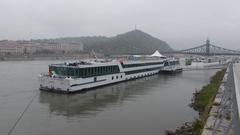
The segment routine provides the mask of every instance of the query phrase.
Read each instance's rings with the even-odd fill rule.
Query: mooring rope
[[[38,92],[36,92],[36,93],[32,98],[25,108],[24,110],[19,117],[12,127],[8,133],[8,135],[12,135],[11,134],[19,122],[22,118],[24,114],[28,109],[34,100],[35,98],[38,94]]]

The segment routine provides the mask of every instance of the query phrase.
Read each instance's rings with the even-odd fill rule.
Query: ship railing
[[[51,75],[51,76],[47,73],[42,73],[38,76],[42,77],[46,77],[57,78],[61,79],[70,78],[74,79],[75,78],[80,78],[77,76],[65,76],[55,75]]]

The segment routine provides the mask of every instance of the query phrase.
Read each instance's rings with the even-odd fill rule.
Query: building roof
[[[158,57],[165,58],[167,56],[162,55],[157,49],[151,56],[152,57]]]

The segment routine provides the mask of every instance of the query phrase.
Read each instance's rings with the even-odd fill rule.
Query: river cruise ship
[[[40,74],[39,78],[40,84],[40,90],[44,90],[58,92],[64,92],[69,93],[105,85],[138,78],[151,75],[156,74],[164,67],[165,58],[147,58],[149,59],[129,60],[104,60],[106,59],[84,60],[82,61],[57,64],[53,64],[49,65],[49,72],[44,74]]]
[[[169,58],[165,60],[164,65],[164,66],[161,70],[161,72],[169,73],[173,73],[182,72],[183,70],[182,65],[181,67],[179,59],[171,58]]]

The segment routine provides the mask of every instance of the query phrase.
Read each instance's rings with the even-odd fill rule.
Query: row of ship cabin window
[[[79,68],[63,67],[50,67],[52,71],[54,71],[56,74],[65,76],[78,77],[87,77],[103,75],[117,73],[121,72],[120,71],[118,66],[103,66],[101,67],[95,67],[83,68]]]

